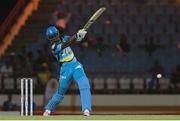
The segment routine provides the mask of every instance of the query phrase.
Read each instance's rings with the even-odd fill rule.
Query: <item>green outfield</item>
[[[42,116],[27,116],[29,117],[22,116],[24,117],[18,116],[13,116],[5,115],[7,116],[3,115],[3,117],[1,114],[0,119],[1,120],[180,120],[180,115],[93,115],[89,117],[87,117],[80,115],[66,115],[50,116],[46,117]]]

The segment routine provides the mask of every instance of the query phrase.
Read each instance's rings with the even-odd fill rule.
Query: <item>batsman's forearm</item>
[[[76,38],[77,40],[76,35],[76,34],[72,36],[71,36],[70,40],[69,40],[66,42],[62,44],[62,49],[63,49],[69,46],[73,43],[76,42]]]

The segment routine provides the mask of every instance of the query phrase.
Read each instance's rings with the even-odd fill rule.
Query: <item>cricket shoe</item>
[[[90,111],[87,109],[85,109],[83,113],[84,116],[90,116]]]
[[[43,113],[43,116],[50,116],[50,112],[51,111],[47,110]]]

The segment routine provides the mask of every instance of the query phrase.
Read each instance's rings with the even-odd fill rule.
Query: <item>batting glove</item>
[[[83,29],[80,29],[77,33],[76,35],[77,39],[76,41],[80,41],[84,38],[87,33],[88,32]]]

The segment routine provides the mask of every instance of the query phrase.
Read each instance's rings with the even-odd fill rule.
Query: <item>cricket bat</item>
[[[100,7],[102,8],[99,8],[87,22],[82,29],[84,29],[86,31],[97,19],[98,17],[99,19],[100,15],[107,9],[104,7]]]

